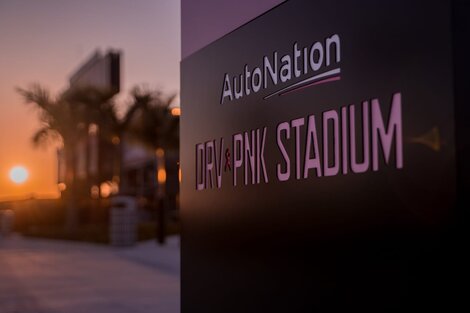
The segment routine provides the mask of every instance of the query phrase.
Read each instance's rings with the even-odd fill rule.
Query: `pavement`
[[[144,242],[130,248],[120,248],[73,242],[25,238],[18,236],[4,238],[0,237],[0,313],[147,313],[180,313],[180,256],[179,237],[170,237],[165,246],[158,246],[154,241]]]

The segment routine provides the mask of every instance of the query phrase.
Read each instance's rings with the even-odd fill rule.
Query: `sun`
[[[16,184],[21,184],[25,182],[28,178],[29,177],[29,173],[27,169],[25,167],[21,166],[15,166],[11,168],[9,172],[9,177],[12,182]]]

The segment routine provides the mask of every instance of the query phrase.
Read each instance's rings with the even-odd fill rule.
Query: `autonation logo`
[[[263,97],[265,100],[277,95],[281,96],[304,88],[329,82],[340,80],[341,69],[339,65],[341,58],[341,51],[340,38],[338,34],[334,34],[323,41],[317,41],[308,46],[300,47],[296,41],[290,54],[286,54],[280,57],[277,51],[273,51],[271,59],[267,56],[263,56],[262,66],[251,68],[246,64],[241,74],[232,76],[227,73],[224,74],[220,103],[236,100],[257,92],[270,86],[276,86],[281,85],[281,88]],[[291,79],[305,77],[299,81],[286,85]]]

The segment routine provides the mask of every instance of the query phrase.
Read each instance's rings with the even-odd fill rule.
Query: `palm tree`
[[[155,151],[159,149],[179,149],[179,116],[172,115],[170,106],[176,98],[176,94],[166,96],[160,91],[148,91],[135,88],[132,93],[136,103],[141,102],[141,113],[138,124],[134,124],[130,130],[131,134],[145,145]]]
[[[178,151],[179,147],[179,116],[172,114],[170,106],[174,101],[176,95],[165,96],[161,91],[148,91],[136,88],[131,92],[136,102],[143,103],[139,109],[138,122],[130,125],[129,130],[131,136],[139,141],[156,153],[157,163],[158,181],[155,187],[154,198],[154,205],[157,210],[158,220],[157,235],[159,243],[163,244],[165,241],[165,208],[163,195],[164,181],[160,181],[160,171],[165,171],[164,167],[165,159],[165,151]]]
[[[75,154],[73,150],[80,138],[84,136],[84,130],[85,110],[80,106],[76,106],[65,99],[62,95],[55,98],[51,97],[49,92],[39,85],[35,85],[28,89],[17,88],[18,92],[22,95],[27,104],[33,104],[39,113],[39,118],[41,126],[32,137],[32,141],[35,147],[46,145],[52,141],[61,142],[65,153],[66,167],[65,183],[67,187],[65,193],[66,205],[67,209],[66,214],[66,230],[70,232],[74,231],[77,225],[77,209],[76,205],[74,180],[75,176]]]
[[[137,88],[131,92],[133,100],[122,120],[118,118],[115,105],[112,100],[114,93],[92,87],[82,87],[69,89],[53,98],[46,89],[38,85],[34,85],[28,89],[16,88],[28,104],[33,105],[38,110],[41,126],[35,133],[32,139],[34,146],[44,146],[52,142],[61,142],[65,153],[65,162],[66,168],[65,183],[67,188],[64,194],[66,203],[66,230],[73,233],[78,225],[77,198],[77,179],[75,169],[76,160],[75,151],[77,144],[88,137],[89,125],[94,124],[98,126],[100,138],[118,146],[118,165],[121,169],[123,152],[122,138],[127,131],[135,139],[136,139],[155,151],[177,150],[179,146],[179,117],[171,114],[170,106],[176,95],[164,96],[160,91],[152,92]],[[163,215],[163,205],[157,205]],[[119,168],[119,176],[123,172]],[[163,230],[163,226],[159,228]]]
[[[123,167],[124,143],[124,139],[126,132],[128,132],[132,122],[135,116],[139,114],[148,104],[151,100],[150,94],[140,92],[140,89],[136,87],[131,92],[132,98],[132,102],[128,106],[127,110],[122,118],[120,119],[117,118],[116,113],[114,113],[113,124],[112,128],[114,137],[114,143],[118,145],[119,151],[118,155],[119,161],[118,160],[119,170],[119,181],[122,186],[123,180]],[[119,188],[120,191],[122,188]]]
[[[52,142],[61,142],[65,153],[65,165],[66,169],[65,182],[67,189],[64,194],[66,203],[66,214],[65,229],[72,234],[76,229],[78,224],[76,175],[75,170],[76,159],[75,150],[78,143],[88,136],[88,126],[92,123],[99,124],[104,134],[112,132],[112,128],[106,125],[111,125],[115,116],[115,104],[111,101],[113,94],[110,92],[91,87],[85,87],[69,89],[55,98],[44,88],[37,84],[28,89],[17,88],[18,92],[22,95],[26,103],[32,105],[38,110],[41,126],[32,137],[33,146],[44,146]]]

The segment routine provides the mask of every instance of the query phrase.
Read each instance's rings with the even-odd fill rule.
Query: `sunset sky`
[[[47,88],[54,94],[68,87],[68,77],[98,48],[105,52],[108,48],[120,49],[123,53],[121,79],[121,95],[117,98],[120,105],[125,106],[129,89],[136,85],[144,85],[161,88],[166,92],[179,92],[180,30],[180,0],[86,0],[74,1],[52,0],[0,0],[0,200],[16,196],[26,196],[32,193],[41,196],[54,195],[57,191],[56,178],[57,172],[56,153],[53,147],[46,149],[34,149],[30,138],[39,125],[35,111],[26,106],[14,87],[27,87],[36,82]],[[24,184],[16,185],[9,179],[9,169],[20,164],[29,170],[29,178]]]

